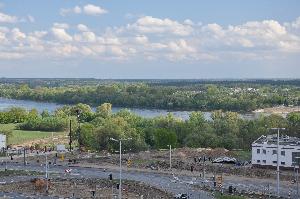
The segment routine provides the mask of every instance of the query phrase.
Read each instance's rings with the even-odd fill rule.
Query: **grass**
[[[246,199],[246,198],[241,196],[237,196],[225,195],[217,194],[216,197],[218,199]]]
[[[234,151],[232,152],[236,155],[235,156],[238,160],[247,161],[251,160],[251,151],[244,151],[240,150],[242,151]]]
[[[14,124],[0,124],[0,131],[1,133],[1,129],[6,130],[12,130],[12,136],[8,138],[8,145],[13,144],[11,145],[23,144],[23,143],[41,139],[49,138],[52,137],[52,132],[35,131],[31,131],[17,130],[16,127],[18,125]],[[54,132],[54,136],[55,135],[59,134],[60,135],[64,134],[64,132]]]
[[[11,170],[3,171],[5,170],[0,170],[0,177],[16,176],[30,176],[43,175],[43,173],[41,172],[32,171],[18,170]]]

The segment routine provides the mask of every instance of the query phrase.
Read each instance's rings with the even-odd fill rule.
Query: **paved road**
[[[190,177],[182,177],[179,181],[175,181],[172,175],[151,173],[147,172],[129,171],[123,171],[122,179],[140,181],[150,185],[170,192],[174,194],[183,193],[188,193],[191,199],[211,199],[213,198],[210,193],[195,189],[188,183],[193,179]],[[104,171],[103,169],[89,168],[73,167],[70,176],[74,178],[108,178],[109,173],[112,173],[113,177],[117,179],[119,175],[119,172],[115,170],[108,170]],[[26,170],[41,171],[45,170],[43,166],[39,165],[29,165],[25,166],[21,164],[10,163],[7,168],[13,169]],[[57,166],[50,166],[51,177],[65,177],[65,169],[69,168],[71,167]],[[11,178],[1,179],[0,183],[6,182],[17,181],[28,180],[28,177],[9,177]],[[4,165],[0,165],[0,168],[4,168]]]

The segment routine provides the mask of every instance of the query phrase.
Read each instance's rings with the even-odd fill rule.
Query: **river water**
[[[25,100],[19,100],[3,98],[0,98],[0,111],[2,111],[7,109],[11,107],[22,107],[28,110],[35,108],[36,109],[40,112],[44,110],[49,110],[47,111],[52,112],[56,109],[64,105],[60,104],[44,102],[40,102]],[[127,109],[140,116],[148,118],[152,118],[158,116],[164,116],[168,114],[168,113],[172,113],[174,116],[182,119],[185,120],[189,118],[189,114],[193,111],[173,111],[154,109],[129,108]],[[241,114],[241,117],[247,119],[252,119],[258,117],[259,113],[247,113],[245,114]],[[115,113],[125,108],[117,107],[113,107],[111,112]],[[203,112],[206,119],[211,119],[211,112]],[[93,107],[93,110],[95,110],[95,107]]]

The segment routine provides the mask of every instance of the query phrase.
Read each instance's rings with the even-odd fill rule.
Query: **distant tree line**
[[[246,112],[261,108],[270,107],[280,105],[300,105],[300,87],[289,85],[282,86],[274,85],[244,84],[232,84],[224,86],[217,84],[204,84],[173,86],[168,86],[140,83],[109,83],[111,84],[91,85],[71,85],[56,87],[39,86],[32,88],[25,84],[21,85],[9,84],[0,84],[0,97],[5,97],[9,98],[61,103],[64,104],[72,104],[83,103],[95,106],[107,102],[112,104],[117,107],[125,107],[130,108],[134,107],[143,108],[149,108],[175,110],[185,110],[206,111],[219,110],[241,112]]]
[[[203,112],[192,112],[188,120],[182,120],[173,116],[172,114],[151,118],[143,118],[125,109],[115,113],[111,112],[112,105],[109,103],[103,103],[93,112],[90,106],[86,104],[79,104],[72,106],[64,106],[56,110],[52,114],[45,111],[39,114],[35,109],[28,111],[21,108],[12,108],[6,111],[0,113],[0,123],[18,123],[19,128],[25,130],[60,131],[69,131],[69,120],[72,120],[72,131],[74,139],[78,138],[78,132],[85,147],[92,150],[118,150],[118,144],[109,140],[109,138],[132,138],[132,140],[124,142],[124,149],[128,151],[138,151],[148,149],[167,148],[170,144],[174,147],[223,147],[229,149],[250,149],[251,143],[260,136],[273,133],[269,128],[276,127],[285,127],[287,131],[283,133],[291,136],[300,136],[300,113],[289,113],[286,118],[278,115],[261,116],[257,119],[249,120],[243,119],[235,112],[214,111],[210,120],[205,119]],[[76,110],[80,110],[79,112],[80,132],[78,126]]]

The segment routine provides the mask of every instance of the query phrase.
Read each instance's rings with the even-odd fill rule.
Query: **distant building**
[[[0,134],[0,150],[3,150],[1,149],[6,148],[6,135],[2,134]]]
[[[278,166],[277,165],[277,136],[275,133],[274,135],[262,136],[256,140],[252,144],[252,166],[274,167]],[[279,143],[279,166],[286,168],[292,168],[296,165],[297,168],[300,163],[300,138],[285,136],[280,136]]]

